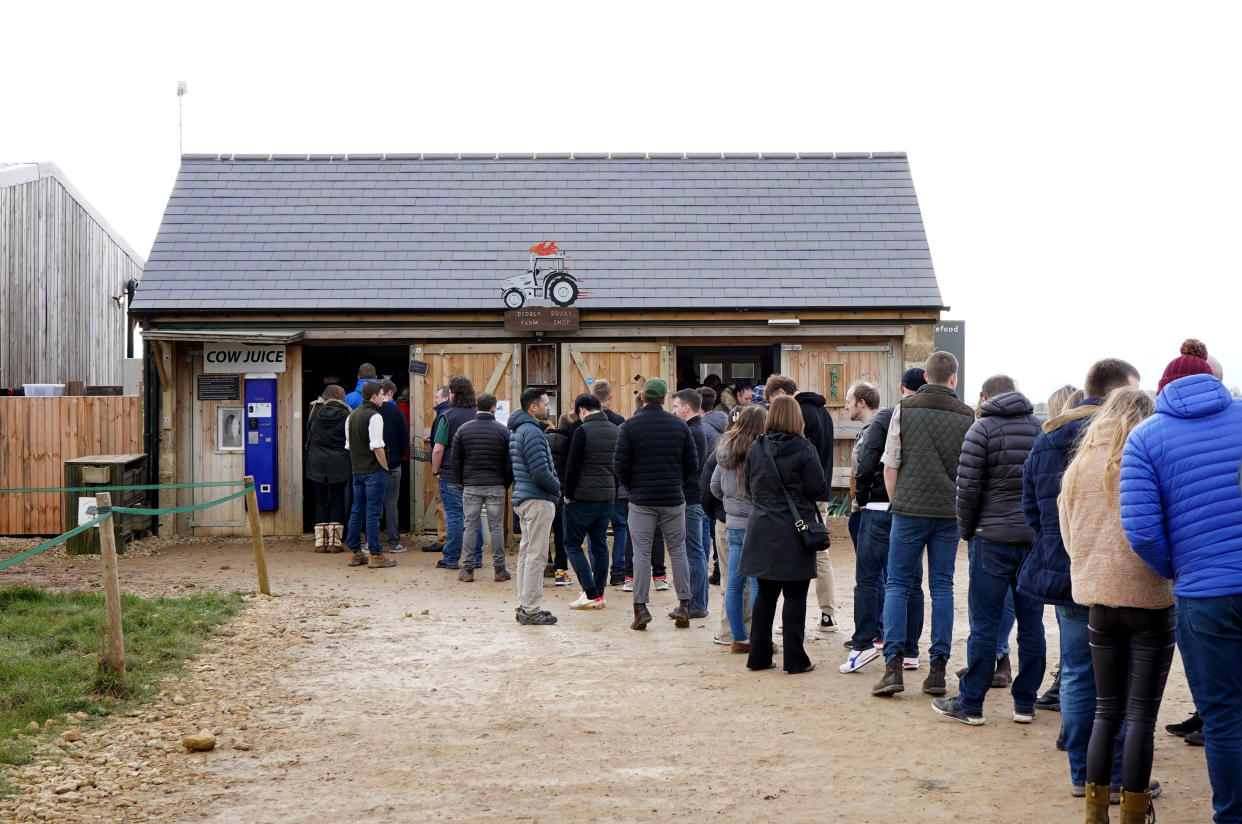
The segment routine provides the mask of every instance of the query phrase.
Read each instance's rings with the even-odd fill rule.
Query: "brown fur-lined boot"
[[[332,553],[340,553],[345,551],[344,538],[344,524],[334,522],[328,524],[329,543],[328,547],[328,551]]]

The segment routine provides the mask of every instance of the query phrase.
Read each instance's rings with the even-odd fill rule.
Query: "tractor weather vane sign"
[[[536,302],[546,299],[556,306],[565,307],[573,305],[579,297],[585,295],[579,289],[579,279],[568,271],[567,254],[559,249],[556,241],[544,240],[530,247],[529,267],[521,274],[504,279],[501,284],[502,300],[508,309],[520,309],[529,301]]]

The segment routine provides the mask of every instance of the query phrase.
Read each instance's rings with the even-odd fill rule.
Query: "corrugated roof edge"
[[[0,187],[29,182],[46,177],[53,177],[91,217],[112,240],[140,269],[146,267],[146,259],[138,254],[68,179],[55,163],[44,161],[38,162],[16,164],[0,171]]]
[[[451,153],[402,153],[290,154],[221,153],[217,154],[187,153],[182,155],[182,161],[221,161],[225,162],[268,161],[327,161],[342,162],[387,160],[458,161],[573,160],[767,160],[833,159],[840,160],[877,159],[906,159],[908,153],[899,151],[859,152],[808,152],[615,152]]]

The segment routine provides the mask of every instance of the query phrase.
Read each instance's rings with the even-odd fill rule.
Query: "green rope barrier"
[[[26,488],[0,489],[0,494],[11,493],[15,494],[26,493],[58,493],[81,492],[161,490],[166,489],[185,489],[238,486],[243,485],[245,481],[224,481],[193,483],[116,486],[42,488]]]
[[[253,490],[254,486],[247,486],[245,489],[227,496],[206,503],[170,508],[142,508],[118,506],[100,509],[101,512],[147,515],[156,515],[180,513],[202,510],[246,495]]]
[[[57,537],[44,542],[33,548],[4,561],[0,561],[0,570],[5,569],[61,543],[81,533],[102,523],[111,517],[111,513],[104,513],[87,523],[79,526]]]
[[[99,507],[98,517],[63,534],[40,544],[9,559],[0,562],[0,571],[42,552],[102,523],[112,517],[114,513],[149,515],[173,514],[206,509],[228,501],[242,497],[254,490],[254,485],[247,485],[240,491],[206,503],[177,507],[153,509],[117,506],[113,507]],[[212,486],[232,486],[242,482],[215,482],[199,484],[185,484],[143,488],[198,488]],[[113,489],[125,489],[125,487],[98,487],[84,489],[80,491],[109,491]],[[35,490],[39,491],[56,491],[54,490]]]

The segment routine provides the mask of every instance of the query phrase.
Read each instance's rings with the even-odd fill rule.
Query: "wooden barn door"
[[[794,378],[800,390],[817,392],[825,396],[834,425],[835,445],[833,486],[839,488],[848,487],[851,452],[858,425],[850,420],[844,410],[844,396],[850,385],[859,380],[871,382],[879,388],[882,407],[897,403],[901,361],[891,353],[900,352],[900,339],[880,339],[801,343],[796,350],[783,345],[781,355],[781,372]],[[837,346],[847,346],[849,351],[839,351]]]
[[[509,403],[510,412],[514,411],[521,392],[521,346],[505,343],[480,343],[476,344],[417,344],[411,347],[411,361],[426,362],[426,375],[411,374],[411,456],[426,454],[426,461],[412,462],[413,479],[411,485],[411,516],[413,532],[436,529],[437,483],[430,470],[430,445],[424,445],[424,437],[430,435],[434,417],[434,393],[437,386],[447,385],[452,377],[463,375],[471,380],[477,394],[492,393],[501,401]]]
[[[664,379],[672,392],[675,388],[672,378],[675,357],[672,346],[663,341],[645,342],[632,341],[611,343],[573,342],[561,344],[562,403],[563,411],[569,411],[575,397],[588,390],[588,384],[603,379],[611,382],[613,399],[611,409],[627,418],[635,412],[643,385],[649,378],[658,377]]]

